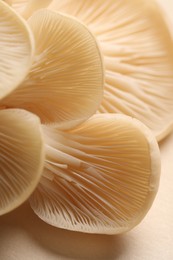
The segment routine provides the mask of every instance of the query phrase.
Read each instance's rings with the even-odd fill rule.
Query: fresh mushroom
[[[104,57],[106,72],[106,78],[104,98],[101,106],[99,112],[104,113],[106,112],[127,114],[138,119],[147,125],[154,133],[159,141],[168,134],[173,127],[173,55],[172,40],[164,20],[160,9],[154,0],[87,0],[54,0],[48,8],[69,14],[76,17],[85,24],[86,24],[97,39]]]
[[[34,50],[34,43],[33,36],[25,20],[20,17],[4,2],[0,1],[0,215],[7,213],[17,207],[27,199],[32,193],[39,181],[43,170],[45,157],[44,150],[44,143],[40,121],[38,117],[24,110],[12,109],[1,104],[3,98],[4,98],[17,88],[26,76],[31,66]]]
[[[47,10],[39,10],[28,21],[29,25],[33,32],[36,44],[36,48],[35,59],[28,75],[24,82],[12,94],[7,96],[2,102],[2,106],[10,106],[25,109],[37,115],[41,118],[42,123],[50,123],[54,122],[58,123],[59,127],[65,128],[69,128],[89,118],[97,109],[102,99],[104,78],[102,58],[97,43],[95,39],[85,26],[80,23],[75,19]]]
[[[95,39],[90,33],[85,26],[73,19],[50,11],[41,11],[37,13],[30,19],[28,23],[17,14],[7,3],[0,1],[0,114],[0,211],[0,215],[7,213],[17,207],[29,197],[38,183],[42,173],[44,164],[44,142],[40,120],[53,123],[57,123],[61,114],[62,121],[66,121],[69,126],[82,121],[90,116],[96,110],[102,96],[103,74],[103,70],[102,59]],[[34,54],[34,40],[36,40],[36,51]],[[40,119],[33,113],[40,115]],[[45,28],[47,31],[47,38],[45,34]],[[33,54],[35,56],[33,65]],[[66,98],[66,94],[68,102],[65,103]],[[70,94],[73,99],[70,100]]]
[[[43,127],[44,136],[46,144],[46,161],[43,176],[37,188],[30,199],[31,206],[36,214],[44,221],[54,226],[75,231],[94,233],[115,234],[121,233],[129,230],[140,222],[146,214],[150,207],[156,194],[158,187],[160,172],[160,156],[158,146],[155,138],[148,128],[138,121],[125,115],[103,114],[97,114],[81,125],[73,129],[66,131],[62,131],[55,127],[47,126]]]
[[[41,127],[40,121],[38,117],[24,110],[7,109],[5,110],[0,110],[0,180],[0,215],[4,214],[14,209],[24,202],[31,194],[36,187],[40,179],[43,170],[44,162],[44,142]]]
[[[46,161],[43,176],[38,187],[31,197],[30,202],[33,209],[38,216],[51,225],[72,230],[93,233],[118,234],[129,230],[140,222],[146,214],[152,204],[158,188],[160,171],[160,157],[157,142],[148,128],[135,119],[123,115],[107,114],[97,114],[84,123],[79,125],[96,111],[102,96],[102,86],[104,81],[103,70],[103,61],[96,40],[87,28],[76,20],[67,16],[46,10],[42,10],[35,13],[28,21],[33,33],[36,44],[36,53],[32,68],[24,80],[15,90],[5,93],[0,103],[0,118],[3,123],[0,127],[0,136],[2,140],[0,148],[0,177],[2,181],[0,187],[3,195],[0,204],[1,214],[8,212],[22,203],[32,192],[39,180],[43,167],[44,156],[43,139],[46,144]],[[39,116],[43,125],[41,131],[39,118],[29,112],[31,112]],[[9,107],[19,108],[21,109],[9,109]],[[6,3],[3,8],[7,8]]]

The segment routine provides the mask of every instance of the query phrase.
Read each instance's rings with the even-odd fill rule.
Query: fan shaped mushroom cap
[[[149,209],[154,199],[158,188],[160,172],[160,155],[157,143],[153,135],[148,128],[137,120],[124,115],[104,114],[97,114],[81,125],[71,130],[64,132],[52,127],[44,126],[44,133],[46,145],[46,162],[44,172],[40,182],[30,199],[31,206],[36,214],[44,221],[54,226],[71,230],[93,233],[118,234],[129,230],[141,221]]]
[[[13,91],[23,80],[31,67],[34,50],[34,40],[30,29],[26,21],[16,14],[15,11],[2,1],[0,1],[0,99],[4,98],[7,95]]]
[[[158,140],[162,139],[165,135],[169,133],[173,126],[173,52],[172,41],[166,25],[159,8],[154,0],[96,0],[63,0],[54,0],[49,8],[60,12],[67,13],[76,17],[88,26],[97,39],[104,57],[106,72],[106,78],[104,98],[101,106],[99,112],[104,113],[106,112],[127,114],[138,119],[147,125],[155,134]]]
[[[31,194],[35,188],[39,181],[43,170],[44,162],[44,145],[42,132],[39,118],[36,116],[24,110],[10,109],[0,110],[0,179],[0,215],[4,214],[12,210],[17,207],[27,199]]]
[[[95,113],[102,99],[104,79],[104,72],[102,59],[95,37],[89,32],[87,28],[75,19],[47,10],[40,10],[33,15],[28,21],[34,35],[36,44],[36,49],[35,60],[28,76],[21,86],[3,101],[3,105],[9,105],[13,107],[23,108],[36,114],[41,118],[42,123],[58,123],[59,127],[70,128],[88,119],[91,115]]]

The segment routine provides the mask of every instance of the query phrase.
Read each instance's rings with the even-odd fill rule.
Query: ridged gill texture
[[[12,210],[17,207],[27,199],[31,194],[35,188],[39,181],[41,176],[44,164],[44,152],[43,137],[40,122],[38,118],[34,115],[24,110],[7,109],[5,110],[0,110],[0,179],[0,215],[4,214]]]
[[[34,43],[33,39],[32,34],[27,23],[12,10],[7,4],[0,0],[0,99],[4,98],[7,95],[17,87],[25,77],[29,70],[31,66],[34,48]]]
[[[30,202],[33,209],[38,216],[46,222],[54,226],[71,230],[93,233],[116,234],[124,232],[129,230],[140,222],[147,212],[150,207],[157,192],[160,172],[160,156],[158,146],[153,135],[143,124],[132,118],[123,115],[105,114],[97,114],[81,125],[71,130],[64,132],[48,126],[43,127],[46,145],[46,161],[43,176],[39,185],[31,197]]]
[[[61,128],[69,128],[89,118],[97,109],[101,101],[103,91],[104,77],[102,59],[95,39],[85,26],[76,20],[72,18],[46,10],[42,10],[37,12],[30,18],[28,22],[33,32],[36,43],[36,51],[35,60],[28,76],[19,88],[4,100],[3,105],[21,108],[23,108],[36,114],[41,118],[42,123],[58,123]]]
[[[115,113],[122,113],[137,118],[148,126],[154,133],[159,141],[172,129],[173,123],[173,58],[172,41],[159,8],[154,0],[87,0],[54,0],[50,6],[50,9],[69,14],[76,17],[88,26],[97,39],[104,57],[106,72],[106,78],[104,98],[101,106],[98,111],[102,113],[108,112]]]

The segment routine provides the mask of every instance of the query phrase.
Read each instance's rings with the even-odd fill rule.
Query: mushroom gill
[[[99,113],[122,113],[137,118],[149,127],[154,133],[159,141],[168,134],[173,127],[173,55],[172,40],[160,9],[154,0],[95,0],[54,0],[49,7],[50,9],[69,14],[76,17],[89,27],[91,31],[96,37],[100,45],[101,52],[103,53],[106,71],[106,77],[104,97],[102,104],[99,109]]]
[[[42,123],[50,123],[54,122],[58,123],[59,127],[65,128],[69,128],[78,124],[87,119],[95,113],[101,101],[102,97],[104,77],[102,58],[96,40],[86,27],[75,19],[57,13],[49,10],[40,10],[35,13],[28,21],[34,35],[36,46],[35,58],[31,69],[23,84],[10,95],[3,100],[3,105],[25,109],[39,116]]]
[[[125,115],[103,114],[97,114],[84,123],[79,126],[67,131],[63,131],[51,126],[43,126],[44,137],[46,144],[46,160],[44,172],[40,182],[30,199],[31,206],[36,214],[44,221],[54,226],[75,231],[94,233],[115,234],[121,233],[129,230],[141,221],[149,209],[153,201],[158,188],[160,169],[160,156],[158,146],[154,137],[148,128],[138,121]]]
[[[28,112],[23,110],[13,109],[8,109],[4,110],[0,110],[0,180],[0,216],[14,209],[24,202],[31,194],[35,188],[39,181],[43,170],[44,162],[44,145],[42,131],[40,121],[38,117]]]

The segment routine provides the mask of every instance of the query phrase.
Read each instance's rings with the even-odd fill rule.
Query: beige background
[[[0,260],[53,260],[58,259],[62,260],[69,259],[89,259],[97,260],[101,259],[106,260],[173,260],[173,133],[160,144],[162,160],[162,172],[159,192],[153,206],[141,224],[127,234],[116,236],[92,235],[76,233],[54,228],[44,223],[35,216],[27,203],[13,212],[0,218]],[[173,0],[158,0],[163,5],[170,19],[173,23]]]

